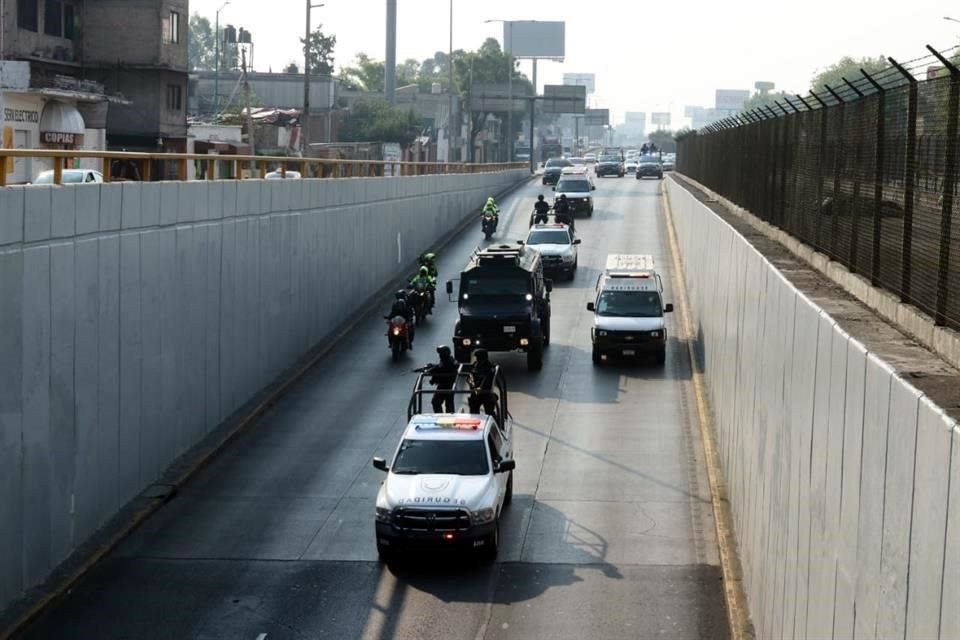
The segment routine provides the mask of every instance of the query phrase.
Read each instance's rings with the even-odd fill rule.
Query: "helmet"
[[[488,197],[487,201],[486,202],[487,205],[494,205],[495,203],[495,199],[492,197]]]
[[[395,295],[396,300],[406,300],[407,295],[405,290],[398,290]]]
[[[439,345],[436,349],[438,354],[441,359],[447,359],[451,357],[451,350],[449,346],[445,345]]]
[[[538,198],[539,201],[543,201],[544,199],[544,195],[539,193]]]
[[[474,351],[474,355],[475,361],[479,363],[483,363],[488,362],[488,353],[486,349],[478,349]]]
[[[436,254],[431,252],[432,253],[424,253],[422,257],[425,261],[429,262],[433,262],[436,258]]]
[[[419,271],[420,276],[429,276],[429,270],[426,266],[422,266]]]
[[[560,200],[567,200],[567,198],[566,194],[561,194],[560,196]]]

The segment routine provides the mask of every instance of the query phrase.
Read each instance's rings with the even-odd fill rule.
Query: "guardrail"
[[[0,187],[7,186],[7,172],[3,170],[8,159],[23,158],[52,160],[55,184],[61,184],[63,170],[70,168],[71,161],[82,159],[99,160],[104,181],[112,182],[114,161],[126,161],[135,163],[141,181],[151,181],[154,162],[176,163],[178,180],[188,181],[188,162],[198,163],[204,180],[225,179],[243,179],[245,168],[263,179],[273,166],[285,177],[287,171],[298,170],[303,178],[407,176],[446,174],[474,174],[526,168],[526,163],[497,163],[487,164],[465,163],[402,162],[313,158],[294,158],[282,156],[219,155],[179,153],[156,153],[31,149],[0,149]],[[232,169],[225,175],[218,175],[216,168],[218,163],[229,163]]]

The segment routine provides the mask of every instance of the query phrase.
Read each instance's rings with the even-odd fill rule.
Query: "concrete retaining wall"
[[[40,581],[123,505],[156,480],[163,470],[338,326],[428,247],[452,231],[489,196],[528,178],[526,170],[487,174],[367,179],[119,184],[0,189],[0,607]]]
[[[960,429],[942,411],[856,341],[790,283],[740,235],[674,181],[665,182],[680,243],[701,360],[709,387],[751,612],[759,638],[960,638],[960,612],[955,595],[960,591]]]

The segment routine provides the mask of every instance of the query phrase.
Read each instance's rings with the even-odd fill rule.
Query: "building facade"
[[[188,0],[3,0],[0,4],[0,56],[5,70],[0,81],[3,147],[103,148],[148,151],[186,151],[187,52]],[[36,175],[39,169],[19,161],[14,181],[23,181],[26,174]]]

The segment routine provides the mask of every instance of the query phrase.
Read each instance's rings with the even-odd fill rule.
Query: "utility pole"
[[[250,101],[250,90],[247,73],[246,49],[241,49],[242,59],[242,72],[244,103],[244,111],[248,135],[249,155],[255,155],[255,134],[253,124]]]
[[[535,145],[535,137],[534,133],[535,121],[535,106],[533,101],[531,101],[530,110],[530,168],[531,174],[536,173],[536,161],[534,153]],[[537,73],[537,59],[533,57],[532,75],[533,95],[538,96]]]
[[[301,117],[301,141],[303,148],[303,155],[307,155],[309,140],[310,87],[310,58],[311,14],[313,8],[320,8],[324,6],[323,4],[312,4],[312,0],[306,0],[306,14],[304,48],[304,67],[303,71],[304,79],[304,88],[303,111]]]
[[[219,16],[222,10],[231,3],[227,0],[220,7],[215,14],[215,73],[214,118],[218,117],[219,113],[219,85],[220,63],[220,48],[223,35],[220,31],[219,22]]]
[[[452,60],[453,49],[453,0],[449,1],[449,40],[448,63],[448,115],[447,140],[448,144],[447,161],[449,163],[453,161],[454,102],[453,94],[454,88],[453,59]]]
[[[397,19],[397,0],[387,0],[386,5],[387,22],[386,27],[385,83],[385,99],[388,104],[394,105],[396,101],[396,41]]]

